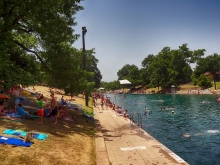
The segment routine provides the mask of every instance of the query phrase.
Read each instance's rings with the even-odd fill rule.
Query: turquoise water
[[[129,94],[125,96],[124,103],[124,109],[128,109],[128,113],[132,114],[133,112],[137,112],[143,115],[142,118],[143,129],[182,158],[187,162],[192,165],[208,165],[219,164],[220,158],[220,103],[216,101],[218,96],[212,95],[179,95],[175,94],[165,95],[159,95],[155,94],[151,95],[143,95]],[[116,104],[119,106],[123,106],[122,95],[117,95],[116,100]],[[161,110],[161,107],[171,107],[175,105],[174,114],[171,114],[172,110]],[[144,105],[152,112],[149,116],[144,116]],[[112,102],[114,102],[114,95],[109,94],[108,96],[110,97]],[[181,135],[186,134],[190,135],[190,137],[185,137]],[[200,102],[204,100],[208,101],[205,104]],[[158,101],[161,99],[163,102]]]

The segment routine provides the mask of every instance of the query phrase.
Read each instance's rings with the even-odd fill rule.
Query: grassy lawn
[[[86,118],[82,115],[82,111],[73,110],[69,110],[69,112],[74,118],[74,122],[62,120],[58,120],[58,124],[54,125],[54,118],[44,118],[44,124],[38,124],[39,118],[27,119],[21,119],[21,121],[14,121],[0,118],[0,131],[2,136],[2,132],[6,129],[17,129],[26,131],[31,132],[36,132],[48,134],[48,138],[46,140],[42,140],[32,139],[33,144],[29,147],[15,147],[11,145],[6,145],[0,144],[0,160],[2,165],[64,165],[92,165],[96,164],[95,146],[94,137],[94,120]],[[84,107],[84,98],[77,97],[76,100],[78,104],[83,104],[83,108],[88,112],[92,112],[93,111],[92,107]],[[25,104],[31,107],[37,107],[36,101]],[[32,111],[34,110],[30,108],[25,108],[25,110]]]

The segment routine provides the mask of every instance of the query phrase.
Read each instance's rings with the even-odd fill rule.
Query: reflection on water
[[[140,95],[136,95],[128,94],[124,99],[124,104],[122,103],[123,98],[122,95],[117,95],[116,100],[116,104],[123,107],[128,110],[128,114],[135,112],[143,114],[142,118],[143,128],[145,130],[154,137],[177,154],[191,165],[200,165],[219,164],[220,158],[220,103],[216,101],[217,97],[218,96],[210,95]],[[150,110],[150,115],[144,115],[146,108]],[[114,102],[114,95],[107,95],[111,97],[111,101]],[[170,107],[174,107],[174,109],[170,109]],[[172,115],[172,110],[174,112]]]

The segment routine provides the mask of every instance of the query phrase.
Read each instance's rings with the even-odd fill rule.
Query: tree
[[[145,68],[147,68],[148,67],[155,57],[153,54],[149,54],[142,62],[142,66]]]
[[[88,81],[96,83],[95,84],[95,86],[93,87],[99,88],[101,83],[102,76],[100,71],[97,66],[97,64],[99,60],[94,57],[96,56],[92,55],[96,53],[95,52],[94,50],[96,49],[92,49],[90,50],[86,50],[86,58],[87,56],[86,60],[87,70],[89,72],[93,72],[93,76],[91,78],[90,77]]]
[[[138,67],[134,65],[132,65],[126,64],[124,67],[117,72],[118,78],[118,80],[126,79],[132,82],[132,86],[136,86],[142,84],[143,82],[143,80],[141,78],[141,73]]]
[[[25,78],[29,83],[37,81],[33,79],[34,76],[32,68],[36,74],[40,70],[47,74],[48,80],[53,80],[57,78],[60,73],[59,69],[62,68],[58,64],[63,61],[70,61],[74,57],[69,55],[69,49],[71,49],[71,44],[80,36],[74,34],[74,30],[72,27],[76,25],[74,14],[84,8],[77,4],[82,0],[61,0],[45,1],[43,4],[36,0],[31,0],[27,1],[19,0],[14,1],[10,0],[4,0],[0,2],[0,49],[1,57],[4,61],[4,68],[7,68],[7,71],[1,69],[1,77],[3,85],[6,88],[16,83],[24,84],[25,81],[18,80]],[[22,65],[18,64],[20,59],[24,60]],[[28,69],[24,70],[24,66],[33,66]],[[72,72],[78,76],[77,73],[72,70]],[[21,77],[24,72],[25,76]],[[77,78],[76,82],[80,81]]]
[[[153,54],[149,54],[142,62],[142,67],[144,67],[140,69],[140,76],[143,82],[143,85],[149,84],[150,82],[150,77],[148,73],[148,68],[150,64],[151,64],[155,57]]]
[[[189,64],[198,61],[204,54],[205,49],[200,49],[192,51],[190,51],[188,47],[187,49],[187,44],[183,44],[183,45],[178,48],[180,49],[175,50],[171,50],[170,47],[165,47],[154,57],[150,56],[149,60],[149,63],[147,63],[147,72],[150,78],[151,86],[156,87],[168,88],[172,85],[178,86],[179,84],[188,82],[190,81],[190,77],[192,73],[192,70]]]
[[[197,78],[202,74],[205,74],[203,73],[208,72],[213,73],[213,71],[219,71],[220,69],[220,55],[219,55],[215,53],[216,54],[210,55],[204,58],[200,58],[198,61],[196,66],[194,70],[194,73]]]
[[[103,82],[102,80],[101,85],[102,87],[106,89],[104,90],[117,90],[121,88],[119,81],[107,82]]]
[[[201,74],[199,78],[198,79],[198,85],[203,88],[208,88],[212,87],[212,83],[210,77],[206,76],[202,74],[202,76]]]
[[[118,78],[118,80],[120,80],[124,79],[124,77],[129,75],[130,70],[132,67],[132,65],[127,64],[125,65],[117,72]],[[134,67],[136,67],[135,65]]]

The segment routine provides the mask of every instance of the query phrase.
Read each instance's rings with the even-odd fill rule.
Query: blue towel
[[[5,116],[8,116],[16,118],[22,117],[22,116],[15,113],[5,113]]]
[[[17,130],[7,129],[2,133],[5,134],[13,135],[20,136],[26,136],[26,134],[27,132],[21,130]],[[40,133],[36,133],[32,132],[33,134],[33,138],[40,140],[45,140],[48,136],[48,135]]]
[[[0,143],[3,144],[8,144],[20,146],[30,147],[31,146],[31,142],[25,142],[23,141],[25,140],[16,138],[8,137],[0,136]]]

